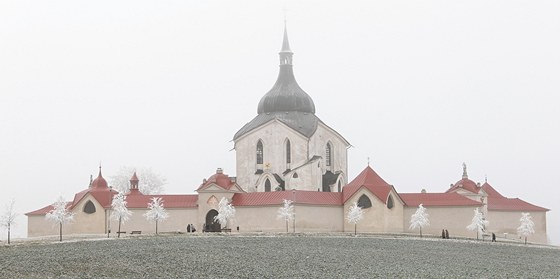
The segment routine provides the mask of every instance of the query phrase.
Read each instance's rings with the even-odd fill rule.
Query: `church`
[[[459,180],[442,193],[400,193],[368,165],[360,174],[353,178],[348,177],[347,149],[351,146],[349,141],[317,116],[313,99],[296,82],[292,63],[293,55],[289,43],[287,30],[284,29],[282,45],[279,54],[279,73],[276,82],[258,103],[256,116],[240,128],[233,138],[236,155],[236,177],[230,177],[220,169],[203,181],[194,194],[174,195],[145,195],[139,191],[137,173],[131,174],[130,189],[126,194],[127,206],[132,213],[131,219],[122,225],[121,231],[127,232],[155,233],[155,226],[143,216],[152,197],[160,197],[170,217],[159,225],[158,232],[185,232],[190,223],[199,231],[218,232],[224,227],[237,229],[243,232],[286,232],[285,221],[277,218],[277,212],[285,199],[293,201],[295,217],[288,230],[295,232],[354,232],[354,225],[347,222],[345,217],[351,205],[356,202],[364,211],[364,217],[357,225],[357,233],[419,233],[409,229],[411,216],[421,204],[428,210],[430,225],[422,230],[424,234],[439,235],[444,228],[454,236],[475,238],[477,233],[467,230],[477,207],[489,222],[485,232],[516,240],[521,212],[529,212],[533,218],[535,233],[528,238],[530,242],[547,243],[546,217],[547,209],[516,198],[506,198],[487,182],[477,184],[469,178],[465,163]],[[104,178],[100,167],[98,175],[86,189],[74,195],[66,207],[75,214],[74,221],[64,226],[64,234],[116,234],[118,223],[110,219],[111,201],[116,193]],[[28,237],[58,234],[58,228],[47,221],[44,216],[54,208],[50,205],[28,213]],[[225,225],[215,221],[219,200],[226,197],[236,209],[235,217]]]

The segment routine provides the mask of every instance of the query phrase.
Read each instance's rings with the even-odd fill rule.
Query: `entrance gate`
[[[220,232],[221,230],[221,226],[219,222],[220,221],[214,220],[214,217],[218,215],[218,212],[215,210],[213,209],[209,211],[208,212],[206,216],[206,223],[205,231],[208,232]]]

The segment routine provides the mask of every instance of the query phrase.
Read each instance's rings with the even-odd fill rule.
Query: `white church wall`
[[[466,227],[471,223],[475,206],[440,206],[436,207],[430,206],[426,206],[426,211],[429,215],[430,225],[422,229],[423,234],[441,236],[442,229],[447,229],[451,238],[458,236],[463,237],[476,238],[476,232],[467,230]],[[415,234],[419,233],[419,229],[413,230],[409,229],[411,217],[416,211],[418,207],[404,207],[404,231],[408,233]]]
[[[188,224],[195,224],[197,220],[197,215],[198,211],[197,208],[181,208],[179,209],[173,208],[166,209],[169,216],[166,220],[158,222],[158,233],[173,232],[186,232],[186,228]],[[121,224],[121,231],[124,231],[129,234],[133,231],[141,231],[142,234],[155,234],[155,223],[147,220],[144,215],[148,209],[146,208],[132,208],[134,209],[129,209],[132,213],[129,220]],[[116,234],[118,230],[118,221],[114,220],[111,220],[111,235]],[[201,226],[197,227],[197,231]]]
[[[256,147],[259,140],[263,141],[263,170],[267,170],[272,173],[276,173],[280,175],[286,170],[285,141],[287,137],[290,141],[291,145],[291,162],[290,167],[293,168],[304,164],[308,160],[307,143],[307,139],[300,134],[278,121],[272,121],[248,133],[236,141],[235,145],[236,155],[236,170],[237,182],[246,192],[253,192],[259,176],[255,174],[256,170]],[[303,185],[309,178],[302,174],[298,173]]]
[[[508,238],[522,240],[517,234],[517,229],[520,225],[521,211],[503,211],[489,210],[487,219],[489,220],[488,231],[496,233],[500,237],[504,237],[506,233]],[[546,231],[546,216],[545,212],[539,211],[535,211],[533,212],[528,212],[531,214],[534,225],[535,234],[528,237],[528,242],[547,244],[548,241]]]
[[[324,174],[327,170],[331,170],[332,172],[341,171],[346,175],[348,173],[347,166],[347,149],[346,142],[335,132],[321,123],[319,122],[316,133],[310,137],[309,147],[310,157],[317,155],[322,157],[323,159],[321,166],[322,174]],[[332,166],[330,167],[326,166],[326,147],[329,142],[332,144]],[[347,183],[346,180],[343,184]]]

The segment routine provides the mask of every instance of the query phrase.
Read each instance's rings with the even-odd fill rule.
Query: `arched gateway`
[[[220,232],[221,230],[221,226],[219,222],[220,221],[214,220],[214,217],[218,215],[218,213],[216,210],[212,209],[206,214],[205,232]]]

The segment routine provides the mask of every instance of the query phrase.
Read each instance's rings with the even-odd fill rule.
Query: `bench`
[[[231,233],[231,229],[229,228],[225,228],[220,230],[222,231],[220,232],[226,232]]]
[[[126,234],[126,231],[117,231],[119,232],[115,232],[118,234]]]
[[[131,234],[141,234],[141,231],[131,231]]]

